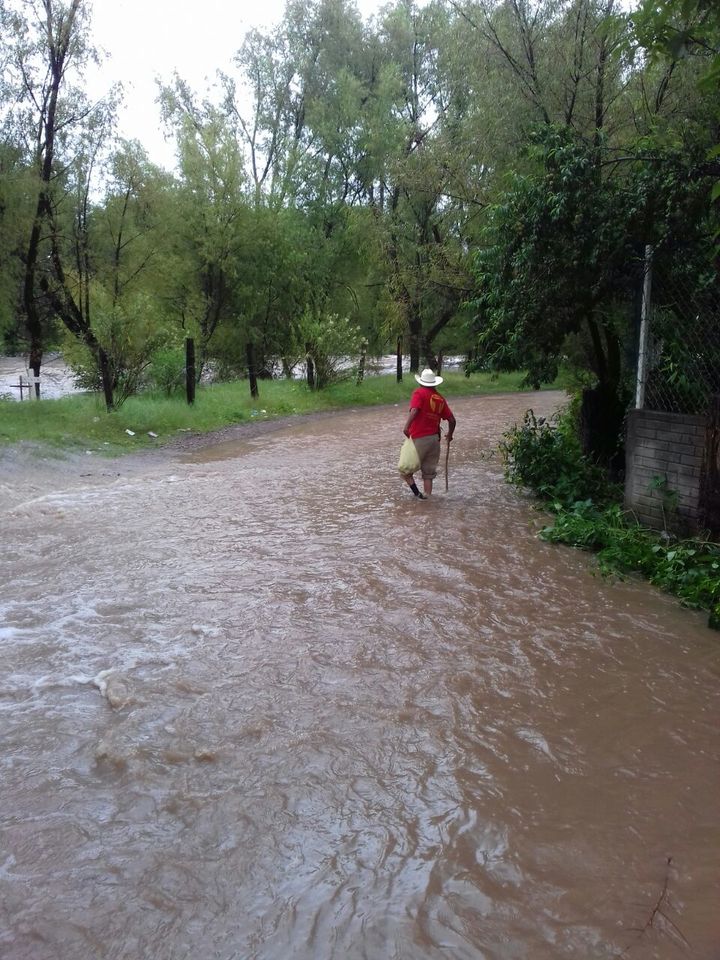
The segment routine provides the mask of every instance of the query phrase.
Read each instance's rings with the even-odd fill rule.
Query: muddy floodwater
[[[457,400],[458,427],[450,458],[449,489],[425,503],[414,500],[395,475],[405,408],[365,410],[230,433],[212,446],[182,445],[114,461],[90,455],[69,463],[0,454],[0,743],[0,957],[9,960],[674,960],[720,959],[720,641],[706,619],[642,582],[607,582],[596,575],[590,556],[536,539],[541,519],[527,498],[504,483],[499,462],[488,454],[504,429],[529,407],[549,414],[561,397],[547,393]]]

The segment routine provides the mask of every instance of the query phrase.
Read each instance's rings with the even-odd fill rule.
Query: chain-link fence
[[[683,254],[655,256],[648,250],[645,267],[649,273],[644,282],[644,304],[638,372],[638,405],[646,409],[684,414],[701,414],[706,411],[712,395],[720,393],[720,275],[716,266],[711,260],[687,256]]]

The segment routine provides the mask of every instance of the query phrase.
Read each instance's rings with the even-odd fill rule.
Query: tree
[[[302,316],[358,315],[362,304],[369,301],[368,265],[379,261],[370,251],[378,223],[363,210],[375,187],[369,167],[368,127],[379,130],[377,90],[371,92],[374,62],[366,47],[364,29],[354,5],[344,0],[324,0],[314,4],[291,3],[280,26],[269,37],[255,32],[248,37],[237,58],[239,78],[224,77],[224,110],[247,160],[250,174],[248,201],[254,206],[261,244],[269,242],[269,259],[255,266],[252,250],[248,250],[250,282],[241,279],[243,312],[260,343],[264,355],[274,341],[284,357],[295,342]],[[290,257],[286,242],[279,243],[277,226],[283,224],[303,246]],[[282,267],[264,283],[257,283],[270,262]],[[251,93],[251,109],[240,105],[239,90]]]
[[[235,61],[241,74],[238,80],[224,75],[225,108],[236,129],[238,138],[248,158],[256,203],[265,200],[273,204],[316,202],[323,199],[346,199],[352,188],[353,159],[356,149],[358,114],[363,95],[363,26],[355,5],[347,0],[321,0],[311,3],[293,1],[287,5],[283,21],[270,36],[253,30],[247,37]],[[240,92],[252,103],[250,110],[240,104]]]
[[[666,0],[661,4],[648,0],[640,0],[638,8],[629,15],[638,42],[652,54],[659,54],[675,62],[690,58],[699,58],[703,65],[703,84],[707,90],[716,90],[720,84],[720,8],[711,0]]]
[[[155,351],[179,343],[180,332],[163,297],[163,277],[166,261],[163,253],[167,238],[164,226],[171,178],[150,164],[140,144],[124,142],[107,158],[102,171],[102,197],[90,203],[93,161],[81,152],[74,166],[76,174],[72,181],[80,195],[72,230],[68,232],[72,247],[66,246],[65,257],[74,263],[71,294],[90,334],[81,331],[78,346],[66,343],[66,352],[86,387],[102,386],[108,409],[120,406],[136,389]]]
[[[8,122],[14,124],[18,138],[27,150],[27,161],[37,176],[35,208],[24,252],[23,305],[30,346],[29,364],[35,376],[39,378],[47,327],[60,303],[48,293],[51,278],[62,267],[57,258],[59,248],[48,243],[47,236],[57,232],[57,197],[62,185],[58,157],[73,132],[91,110],[79,93],[69,88],[69,78],[73,69],[79,71],[92,53],[87,43],[88,29],[87,4],[80,0],[63,3],[58,0],[20,0],[14,5],[4,2],[0,6],[0,25],[4,36],[6,65],[10,78],[8,85],[16,104],[9,112]],[[72,315],[60,317],[71,325],[76,322]],[[39,382],[36,378],[36,392],[39,397]]]
[[[446,13],[437,5],[418,10],[412,2],[403,2],[388,11],[382,23],[383,55],[396,71],[396,90],[392,110],[395,126],[395,151],[382,157],[383,223],[386,255],[390,269],[389,286],[407,326],[411,371],[419,370],[421,355],[428,365],[436,365],[432,342],[451,321],[470,288],[466,259],[467,223],[474,216],[479,184],[457,175],[467,165],[475,173],[475,157],[463,132],[467,90],[443,82],[451,79],[451,70],[442,60],[441,51],[449,26]]]
[[[33,209],[31,201],[33,177],[25,162],[20,149],[10,142],[0,142],[0,343],[4,342],[9,352],[19,352],[21,333],[19,315],[23,270],[23,249],[30,231]]]
[[[248,207],[244,193],[245,178],[241,153],[233,132],[222,111],[207,101],[199,101],[180,79],[176,78],[174,86],[162,90],[166,118],[177,127],[181,177],[175,203],[174,243],[176,260],[174,306],[185,325],[199,336],[198,380],[211,354],[211,342],[221,323],[230,316],[233,278],[239,261],[238,248],[246,222]]]
[[[597,148],[573,136],[567,128],[546,127],[537,130],[529,155],[536,165],[530,173],[512,175],[508,188],[493,207],[481,249],[476,256],[476,327],[481,354],[479,362],[496,369],[526,369],[533,386],[553,380],[573,341],[582,349],[578,366],[592,374],[593,392],[586,394],[586,450],[608,464],[617,449],[628,396],[624,376],[624,358],[632,349],[632,306],[641,282],[645,245],[656,246],[667,262],[681,249],[700,243],[704,230],[701,213],[708,183],[688,180],[688,158],[658,153],[656,159],[638,151],[623,164],[607,154],[598,177]]]
[[[720,201],[720,145],[718,141],[720,121],[720,7],[712,0],[667,0],[662,4],[641,0],[638,9],[629,16],[634,42],[648,53],[651,66],[659,61],[664,64],[665,88],[679,67],[690,67],[710,114],[705,121],[714,128],[714,141],[708,152],[707,159],[712,165],[705,170],[712,173],[715,181],[710,199],[716,208]]]

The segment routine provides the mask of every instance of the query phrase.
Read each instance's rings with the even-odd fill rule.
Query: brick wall
[[[696,532],[698,527],[698,511],[705,439],[706,420],[704,416],[676,414],[643,410],[633,410],[628,416],[626,446],[625,507],[634,511],[641,523],[661,530],[665,525],[676,533],[684,534]],[[652,489],[658,478],[667,482],[663,489]],[[676,499],[677,508],[673,509],[672,501]]]

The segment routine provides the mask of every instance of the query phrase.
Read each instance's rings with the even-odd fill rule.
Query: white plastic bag
[[[401,474],[406,475],[415,473],[420,467],[420,460],[414,443],[411,438],[406,438],[401,447],[398,465],[398,469]]]

